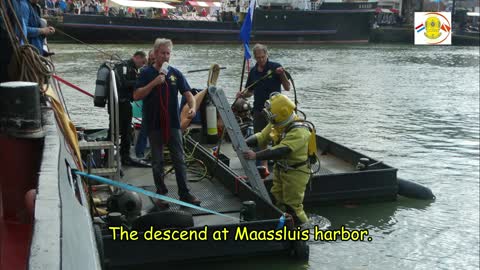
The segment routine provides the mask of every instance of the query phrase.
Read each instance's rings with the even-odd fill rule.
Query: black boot
[[[156,207],[160,210],[164,210],[169,208],[169,203],[166,201],[161,199],[153,198],[152,197],[152,202],[155,206]],[[168,191],[163,183],[164,188],[160,189],[159,190],[158,188],[156,193],[160,195],[165,195],[169,192]]]
[[[286,213],[287,213],[292,216],[294,223],[295,226],[300,226],[304,223],[302,222],[301,222],[295,212],[289,205],[285,205],[286,207]]]
[[[193,195],[189,193],[188,194],[180,196],[180,200],[184,202],[199,206],[201,203],[201,201]]]

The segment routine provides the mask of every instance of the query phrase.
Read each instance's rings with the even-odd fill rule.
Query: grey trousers
[[[171,128],[169,141],[167,146],[169,150],[175,171],[176,180],[178,188],[178,193],[181,198],[189,193],[189,188],[187,184],[187,177],[186,175],[187,169],[184,156],[183,141],[182,135],[180,129]],[[164,169],[164,164],[163,149],[164,145],[162,135],[160,130],[152,130],[148,133],[152,154],[152,168],[155,185],[159,194],[164,194],[169,193],[164,181],[165,174]]]

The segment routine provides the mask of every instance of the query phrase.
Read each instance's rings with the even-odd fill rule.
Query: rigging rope
[[[10,62],[10,68],[11,72],[9,74],[11,80],[15,80],[37,82],[43,94],[47,89],[48,80],[50,76],[54,71],[54,67],[51,61],[45,57],[41,56],[39,50],[35,47],[29,44],[12,4],[11,0],[6,0],[4,1],[0,1],[1,9],[1,16],[13,50],[13,61]],[[12,12],[13,24],[8,18],[7,9],[5,2],[7,3]],[[17,37],[15,29],[19,29],[19,37]],[[21,45],[23,40],[23,45]]]

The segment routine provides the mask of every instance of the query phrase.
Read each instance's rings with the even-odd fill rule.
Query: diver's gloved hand
[[[252,147],[254,147],[258,145],[258,143],[257,139],[255,135],[251,135],[253,136],[249,136],[246,140],[246,142],[247,146]]]
[[[248,160],[255,160],[253,159],[262,160],[276,160],[283,159],[287,156],[292,152],[290,148],[288,147],[279,147],[275,149],[266,149],[256,152],[255,152],[251,150],[245,151],[243,154],[244,158]]]
[[[260,151],[256,153],[256,159],[259,160],[278,160],[286,158],[292,151],[289,147],[285,146],[286,147],[280,147],[273,149],[265,149]]]

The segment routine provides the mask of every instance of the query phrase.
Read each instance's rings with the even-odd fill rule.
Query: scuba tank
[[[105,62],[99,68],[97,72],[96,84],[94,98],[94,106],[99,107],[105,107],[109,94],[109,88],[110,90],[109,83],[110,69]]]
[[[207,134],[207,143],[216,143],[218,139],[217,118],[217,113],[216,108],[210,98],[207,99],[206,110],[206,114]]]

